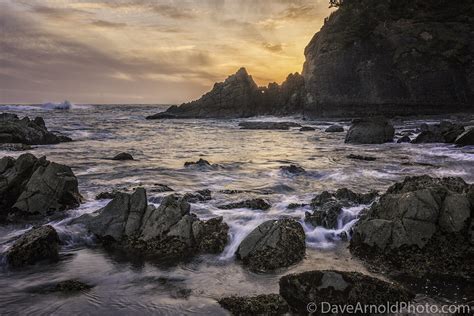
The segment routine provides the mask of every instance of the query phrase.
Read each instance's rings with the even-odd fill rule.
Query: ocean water
[[[332,230],[305,225],[302,218],[309,208],[287,209],[288,203],[308,203],[316,194],[345,187],[361,193],[375,190],[384,191],[387,187],[409,175],[460,176],[468,182],[474,182],[474,147],[459,148],[446,144],[411,144],[353,145],[344,144],[345,133],[325,133],[324,129],[336,121],[304,121],[297,117],[277,118],[272,117],[254,118],[248,120],[295,121],[307,126],[315,127],[316,131],[304,132],[294,129],[288,131],[240,130],[238,124],[241,120],[179,120],[149,121],[144,118],[167,107],[146,105],[75,105],[68,107],[25,105],[2,105],[0,111],[29,117],[42,116],[50,130],[59,131],[73,138],[74,142],[55,145],[39,146],[30,151],[37,156],[45,155],[49,160],[69,165],[78,178],[80,191],[87,201],[79,208],[69,211],[66,219],[49,223],[57,229],[64,244],[61,250],[61,260],[55,265],[40,265],[17,271],[8,270],[0,260],[0,314],[120,314],[143,313],[174,314],[227,314],[216,302],[217,298],[230,295],[253,295],[278,292],[278,281],[281,275],[315,269],[335,269],[370,273],[358,259],[352,257],[347,249],[348,243],[339,240],[338,233],[351,229],[364,205],[345,209],[338,222],[338,229]],[[93,198],[100,192],[117,188],[132,189],[140,185],[152,189],[155,184],[166,184],[179,193],[210,189],[214,196],[209,202],[192,204],[192,212],[204,219],[222,215],[230,227],[230,242],[222,254],[213,256],[200,256],[176,266],[165,266],[150,262],[140,262],[105,252],[94,243],[94,239],[80,227],[67,225],[72,218],[94,211],[106,205],[108,200],[97,201]],[[265,274],[252,273],[235,261],[234,253],[240,241],[261,222],[283,216],[298,217],[305,228],[307,239],[307,255],[303,261],[289,268]],[[80,295],[45,294],[37,290],[46,285],[71,278],[80,279],[95,286],[92,290]],[[254,197],[264,197],[272,206],[267,212],[244,209],[220,210],[215,206]],[[437,285],[432,288],[420,287],[420,294],[436,295],[448,300],[463,300],[462,286],[454,284],[445,292]],[[5,253],[13,239],[31,227],[9,225],[0,227],[0,253]],[[197,161],[200,157],[221,166],[214,170],[202,171],[183,168],[186,161]],[[294,163],[306,169],[307,173],[300,175],[285,174],[279,167]],[[415,128],[427,120],[397,120],[397,131]],[[123,151],[131,153],[135,161],[113,161],[108,159]],[[347,159],[348,154],[374,156],[378,160],[369,162]],[[218,191],[230,189],[245,190],[242,194],[223,194]],[[148,198],[153,199],[170,193],[155,193],[148,189]],[[22,153],[0,151],[0,156],[17,156]],[[337,121],[347,129],[350,121]]]

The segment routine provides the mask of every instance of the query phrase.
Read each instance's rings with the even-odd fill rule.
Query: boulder
[[[82,196],[78,193],[78,184],[77,179],[71,169],[67,166],[48,161],[45,157],[39,158],[27,153],[20,156],[16,160],[10,157],[5,157],[0,160],[0,220],[12,219],[16,217],[26,217],[36,215],[47,215],[79,206],[82,200]]]
[[[357,119],[353,120],[352,124],[346,135],[345,141],[346,143],[361,144],[379,144],[388,142],[392,142],[394,137],[394,128],[392,124],[387,120],[383,118],[370,118],[366,119]]]
[[[59,237],[55,229],[49,225],[34,228],[23,234],[13,245],[7,252],[6,256],[7,262],[11,267],[17,268],[34,264],[41,261],[55,262],[59,260],[59,253],[58,251],[60,242]]]
[[[344,132],[344,128],[342,126],[338,125],[333,125],[329,126],[329,127],[325,129],[325,132],[331,133],[340,132]]]
[[[454,143],[457,137],[461,135],[465,130],[463,125],[457,124],[452,123],[447,121],[443,121],[439,124],[432,125],[424,124],[421,127],[421,132],[411,143]]]
[[[306,173],[306,170],[303,168],[299,166],[295,165],[291,164],[293,165],[285,166],[280,166],[280,170],[281,170],[284,172],[291,174],[302,174]]]
[[[313,310],[317,315],[322,314],[327,307],[320,304],[340,305],[338,306],[362,304],[362,306],[375,305],[385,305],[388,303],[409,302],[416,296],[404,288],[398,285],[390,283],[356,272],[347,272],[331,270],[315,270],[296,274],[292,274],[284,276],[280,279],[280,295],[287,301],[290,306],[291,311],[297,314],[308,314],[308,304],[312,303],[316,304]]]
[[[20,143],[28,145],[36,145],[57,144],[61,142],[67,142],[72,141],[70,138],[56,133],[48,132],[44,121],[40,116],[31,121],[27,116],[20,120],[17,115],[12,114],[2,113],[0,116],[0,143]]]
[[[131,154],[124,152],[122,152],[113,157],[112,160],[117,160],[121,161],[130,160],[134,160],[133,156]]]
[[[253,297],[240,297],[234,296],[222,298],[218,300],[219,304],[233,315],[286,315],[289,311],[289,307],[285,300],[278,294],[268,294],[264,295],[260,295]]]
[[[472,128],[460,135],[458,137],[455,141],[455,144],[459,146],[470,146],[474,145],[474,128]]]
[[[246,121],[248,122],[243,122],[239,123],[239,127],[242,129],[253,130],[288,130],[293,127],[301,127],[301,125],[297,123],[291,122],[277,122],[257,121]]]
[[[370,264],[380,269],[391,269],[413,274],[433,273],[450,274],[462,274],[473,273],[473,268],[469,258],[474,255],[469,228],[474,210],[473,185],[466,184],[461,178],[433,178],[429,176],[406,177],[403,182],[394,184],[381,197],[359,221],[353,229],[353,236],[350,247],[352,253],[364,259]]]
[[[255,198],[257,199],[252,199],[238,202],[234,203],[232,203],[216,206],[220,209],[231,209],[246,208],[254,210],[268,210],[271,206],[268,202],[263,199],[259,198]]]
[[[184,198],[177,195],[170,195],[165,197],[158,208],[147,204],[146,190],[138,187],[133,194],[120,193],[106,206],[95,214],[86,214],[72,221],[71,224],[82,224],[101,241],[107,246],[139,256],[161,260],[171,260],[188,258],[198,253],[217,253],[222,252],[227,242],[228,226],[219,217],[204,222],[198,219],[195,215],[190,213],[190,205]]]
[[[458,111],[472,112],[474,103],[474,88],[472,59],[474,55],[472,18],[474,11],[472,4],[469,0],[455,1],[428,1],[424,0],[402,1],[379,1],[375,0],[353,1],[347,0],[325,20],[323,27],[314,36],[305,49],[305,60],[303,72],[307,95],[307,101],[304,111],[305,115],[312,117],[337,116],[343,117],[377,115],[405,115],[451,113]]]
[[[287,79],[280,85],[271,82],[267,87],[258,87],[251,76],[247,72],[245,68],[240,68],[236,73],[228,77],[224,82],[215,83],[211,91],[203,95],[200,99],[177,106],[172,106],[165,111],[154,115],[148,116],[147,119],[203,118],[241,118],[262,115],[287,115],[302,111],[305,95],[304,81],[301,75],[297,73],[288,75]]]
[[[240,244],[236,252],[237,259],[254,271],[264,272],[284,267],[287,267],[300,261],[304,258],[306,246],[305,243],[305,233],[302,226],[296,221],[292,219],[282,219],[280,220],[270,220],[263,223],[251,232]]]
[[[324,191],[319,195],[312,199],[311,206],[313,213],[307,212],[305,214],[305,222],[310,224],[315,227],[320,226],[330,229],[336,229],[338,225],[338,219],[342,212],[342,207],[350,207],[362,204],[370,204],[377,198],[378,193],[374,191],[364,194],[360,193],[356,193],[346,188],[342,188],[333,193],[326,191]]]

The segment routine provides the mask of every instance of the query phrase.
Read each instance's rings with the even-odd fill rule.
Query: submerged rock
[[[291,164],[293,165],[287,166],[281,166],[280,169],[284,172],[286,172],[290,174],[302,174],[306,173],[306,170],[303,168],[299,166],[295,165]]]
[[[8,251],[6,255],[7,263],[12,267],[17,268],[34,264],[41,261],[55,262],[59,260],[59,244],[60,242],[59,237],[55,229],[49,225],[34,228],[23,234],[13,245]]]
[[[113,157],[112,160],[117,160],[121,161],[130,160],[134,160],[133,156],[131,154],[124,152],[122,152]]]
[[[183,104],[179,106],[173,106],[163,112],[147,117],[147,119],[192,118],[240,118],[261,115],[286,115],[302,111],[305,95],[304,80],[298,73],[290,74],[282,84],[271,83],[266,87],[258,87],[251,76],[247,72],[245,68],[240,68],[236,73],[228,77],[224,82],[216,83],[210,92],[206,93],[198,100]]]
[[[363,144],[379,144],[393,141],[395,131],[393,125],[387,120],[383,118],[369,118],[367,119],[355,119],[352,124],[346,135],[345,141],[346,143]]]
[[[171,260],[187,258],[199,253],[217,253],[222,252],[227,242],[228,226],[219,218],[212,219],[206,222],[202,222],[195,215],[190,213],[190,205],[184,198],[176,195],[170,195],[164,198],[158,208],[147,204],[146,190],[139,188],[132,194],[120,193],[104,208],[100,210],[95,214],[86,214],[72,221],[71,224],[82,224],[107,246],[120,249],[135,255],[162,260]]]
[[[27,116],[20,120],[17,115],[5,113],[1,113],[0,116],[0,143],[20,143],[28,145],[36,145],[57,144],[61,142],[68,142],[72,141],[70,138],[62,135],[52,133],[47,130],[44,120],[40,117],[30,120]]]
[[[270,208],[271,206],[268,202],[263,199],[259,198],[248,200],[247,200],[239,202],[226,204],[217,206],[220,209],[231,209],[246,208],[254,210],[266,210]]]
[[[267,294],[265,295],[260,295],[253,297],[242,297],[232,296],[219,299],[218,302],[221,306],[232,313],[232,315],[283,315],[289,313],[289,307],[285,300],[278,294]]]
[[[79,292],[83,292],[91,289],[93,286],[90,285],[80,281],[73,279],[69,280],[62,281],[56,284],[51,290],[53,292],[72,293]]]
[[[80,205],[82,198],[78,191],[78,184],[77,179],[71,169],[67,166],[48,161],[45,157],[39,158],[27,153],[22,155],[16,159],[9,157],[3,157],[0,161],[0,220],[13,219],[17,217],[25,217],[37,215],[46,215],[76,207]]]
[[[470,258],[474,255],[473,241],[469,231],[473,221],[474,203],[474,186],[467,184],[460,178],[433,178],[429,176],[406,177],[403,182],[394,184],[353,228],[353,236],[350,247],[352,253],[366,260],[372,265],[380,269],[391,269],[416,274],[430,273],[451,274],[470,274],[474,273]]]
[[[304,258],[306,248],[305,239],[305,234],[303,228],[299,223],[292,219],[282,219],[280,220],[270,220],[263,223],[251,232],[240,244],[236,252],[237,259],[242,261],[244,265],[248,266],[251,270],[263,272],[289,266],[300,261]]]
[[[329,126],[329,127],[325,129],[325,132],[331,133],[340,132],[344,132],[344,128],[342,126],[338,125],[333,125]]]
[[[421,132],[411,143],[454,143],[457,137],[463,133],[465,129],[463,125],[457,124],[452,123],[447,121],[444,121],[439,124],[432,125],[424,124],[421,127]]]
[[[455,141],[455,144],[459,146],[465,146],[474,145],[474,128],[472,128],[460,135],[458,137]]]
[[[257,121],[250,121],[246,122],[242,122],[238,124],[241,129],[256,130],[288,130],[293,127],[301,127],[301,125],[297,123],[291,122],[277,122]]]
[[[325,302],[329,304],[342,306],[347,305],[385,305],[388,303],[409,302],[416,296],[404,288],[398,285],[390,283],[356,272],[347,272],[331,270],[315,270],[296,274],[292,274],[284,276],[280,279],[280,294],[288,303],[292,311],[296,313],[308,314],[308,304],[314,302],[316,305],[315,313],[320,313],[323,307],[320,303]]]
[[[353,154],[349,154],[351,155],[346,156],[347,158],[355,160],[371,161],[375,161],[377,159],[376,157],[368,156],[359,155]]]

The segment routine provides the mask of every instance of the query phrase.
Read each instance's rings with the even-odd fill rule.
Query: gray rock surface
[[[326,302],[332,305],[351,305],[356,306],[358,303],[362,305],[386,305],[388,301],[393,304],[397,302],[409,302],[416,296],[404,288],[398,285],[390,283],[356,272],[347,272],[331,270],[315,270],[296,274],[292,274],[284,276],[280,279],[280,295],[287,301],[290,306],[291,311],[297,314],[308,314],[307,305],[312,302],[317,303],[316,315],[322,311],[321,302]]]
[[[432,178],[428,176],[406,177],[403,182],[391,186],[381,198],[379,202],[373,205],[365,216],[361,218],[353,229],[353,236],[350,247],[352,252],[376,266],[394,268],[411,273],[427,273],[460,274],[473,272],[473,267],[469,262],[468,258],[474,254],[474,250],[470,241],[469,228],[474,210],[473,185],[466,184],[461,178]]]
[[[55,262],[59,260],[59,244],[60,242],[59,237],[55,229],[49,225],[31,229],[20,237],[12,246],[8,251],[6,256],[8,264],[12,267],[17,268],[34,264],[41,261]]]
[[[76,207],[80,205],[82,198],[78,191],[78,182],[71,169],[67,166],[48,161],[45,157],[37,158],[31,154],[23,154],[16,160],[10,157],[3,157],[0,161],[0,220],[5,220],[10,217],[26,217],[34,215],[46,215]]]
[[[346,143],[361,144],[379,144],[393,141],[395,131],[393,125],[387,120],[383,118],[368,118],[364,119],[357,119],[353,120],[352,124],[346,135],[345,141]]]
[[[171,259],[178,259],[190,257],[197,253],[217,253],[222,252],[227,242],[228,225],[223,222],[221,217],[212,219],[205,222],[198,219],[195,215],[190,213],[190,205],[184,198],[176,195],[170,195],[165,197],[158,208],[147,204],[146,190],[138,187],[133,194],[120,193],[104,208],[100,210],[95,214],[86,214],[71,222],[71,224],[82,224],[92,233],[107,245],[141,256],[162,260]]]
[[[48,132],[44,121],[40,116],[31,121],[27,116],[20,120],[17,115],[5,113],[1,113],[0,116],[0,143],[22,143],[28,145],[35,145],[56,144],[62,142],[66,142],[73,141],[69,138],[59,134]]]
[[[278,268],[287,267],[300,261],[304,258],[306,248],[305,239],[305,234],[303,228],[299,223],[292,219],[283,219],[279,220],[270,220],[263,223],[251,232],[240,244],[236,252],[236,257],[252,270],[263,272],[277,269]]]

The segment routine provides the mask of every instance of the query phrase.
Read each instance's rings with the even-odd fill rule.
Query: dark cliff
[[[474,110],[474,2],[470,0],[451,1],[443,0],[345,0],[338,10],[333,13],[326,21],[320,32],[315,35],[305,50],[306,60],[303,71],[308,96],[305,107],[305,114],[312,116],[345,116],[367,114],[427,114]]]

